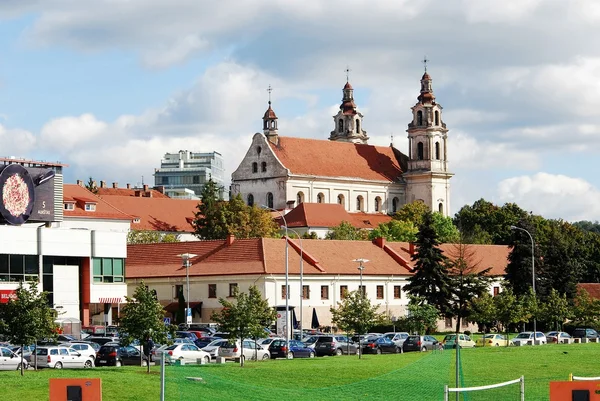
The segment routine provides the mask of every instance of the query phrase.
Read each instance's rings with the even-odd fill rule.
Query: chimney
[[[81,186],[85,186],[84,185],[82,180],[77,180],[77,185]]]
[[[100,188],[106,188],[106,181],[100,181]]]
[[[118,183],[117,182],[113,182],[112,184],[112,188],[115,189],[119,188],[118,187]]]
[[[235,236],[232,234],[228,234],[226,240],[226,242],[227,246],[231,246],[235,240]]]
[[[384,248],[386,243],[386,239],[382,237],[378,237],[374,239],[373,243],[379,247],[383,249]]]
[[[148,191],[148,184],[144,184],[143,187],[143,189],[145,192]]]
[[[294,200],[290,200],[286,202],[286,209],[290,209],[290,210],[294,208],[295,201]]]
[[[135,190],[134,194],[136,198],[137,197],[141,197],[143,196],[143,192],[140,190]]]
[[[409,253],[411,256],[415,254],[415,247],[413,242],[409,242]]]
[[[127,183],[126,186],[127,189],[131,189],[131,184]]]

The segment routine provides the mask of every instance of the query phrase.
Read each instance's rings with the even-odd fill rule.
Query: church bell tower
[[[343,95],[342,102],[340,106],[340,111],[333,117],[334,121],[334,130],[331,131],[329,139],[333,141],[341,141],[362,144],[366,144],[369,138],[365,130],[362,129],[362,125],[363,115],[359,111],[354,101],[353,92],[353,88],[349,81],[349,69],[346,69],[347,77],[347,81],[343,89]]]

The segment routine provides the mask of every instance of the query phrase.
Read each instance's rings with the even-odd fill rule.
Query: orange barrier
[[[581,400],[600,401],[600,381],[561,381],[559,382],[550,382],[550,401],[577,401]]]
[[[85,379],[79,378],[51,378],[49,381],[50,394],[49,401],[102,401],[101,378],[95,378]]]

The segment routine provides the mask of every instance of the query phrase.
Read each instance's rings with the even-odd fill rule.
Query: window
[[[254,204],[254,198],[252,194],[249,194],[247,197],[247,202],[248,206],[251,206],[251,208]]]
[[[329,286],[327,285],[322,285],[321,288],[321,299],[324,300],[328,300],[329,298]]]
[[[196,175],[197,176],[193,176],[193,184],[200,184],[200,176]]]
[[[446,317],[445,320],[445,328],[452,328],[452,318],[448,317]]]
[[[356,199],[356,210],[359,211],[363,211],[364,205],[364,201],[363,197],[359,195]]]
[[[424,146],[422,142],[419,142],[417,146],[417,159],[419,160],[423,160],[424,158]]]
[[[5,255],[0,255],[0,282],[8,282],[35,281],[39,281],[39,257],[36,255]],[[45,285],[47,280],[43,280]]]
[[[229,286],[229,297],[234,297],[238,287],[238,284],[236,283],[230,283]]]
[[[435,144],[435,158],[436,160],[440,160],[440,144],[441,143],[437,142]]]
[[[496,287],[493,287],[493,296],[495,296],[499,295],[500,291],[500,288],[498,286],[494,286]]]
[[[86,203],[85,206],[85,211],[95,211],[96,209],[96,204],[94,203]]]
[[[269,192],[267,195],[267,207],[271,208],[275,207],[272,205],[274,205],[273,194]]]
[[[376,293],[377,299],[383,299],[384,297],[384,286],[382,285],[377,285],[376,289]]]
[[[396,197],[394,197],[392,201],[392,212],[395,213],[398,211],[399,205],[399,199]]]
[[[310,299],[310,292],[309,285],[303,285],[302,291],[303,293],[302,295],[303,299]]]
[[[297,193],[297,203],[299,206],[299,204],[304,202],[304,193],[300,191],[300,192]]]
[[[64,203],[64,210],[74,210],[75,208],[75,207],[74,203]]]
[[[217,285],[215,284],[208,284],[208,298],[217,298]]]
[[[358,119],[356,119],[356,131],[357,133],[361,133],[360,124],[360,120]]]
[[[341,285],[340,288],[340,297],[341,299],[345,299],[348,292],[348,286],[346,285]]]
[[[381,207],[381,199],[379,196],[375,198],[375,204],[374,202],[375,211],[378,212],[380,211]]]
[[[394,299],[401,299],[401,286],[397,285],[395,285],[394,288]]]
[[[318,193],[317,196],[317,203],[323,203],[324,201],[324,194],[322,193]]]
[[[267,164],[266,162],[262,162],[261,165],[261,172],[266,172],[267,170]]]
[[[360,286],[360,284],[358,288],[360,294],[361,293],[364,296],[366,296],[366,286],[364,285]]]
[[[337,198],[338,202],[338,204],[340,204],[344,206],[345,204],[345,200],[344,195],[340,194],[339,194]]]
[[[440,125],[439,116],[439,111],[435,111],[434,115],[435,120],[435,124],[436,126]]]
[[[438,210],[440,214],[443,214],[443,203],[440,202],[438,206]]]
[[[423,114],[421,110],[420,109],[417,113],[417,125],[419,126],[423,125]]]
[[[286,294],[289,300],[289,284],[287,287],[287,292],[286,290],[286,286],[284,285],[282,285],[281,288],[281,299],[286,299]]]
[[[257,155],[259,155],[260,157],[262,150],[262,149],[259,145],[256,150],[257,150]],[[265,127],[266,129],[266,126]]]
[[[258,171],[258,166],[257,162],[253,162],[252,165],[252,171],[253,173],[257,173]]]
[[[339,133],[343,133],[344,129],[344,124],[343,119],[339,119],[338,122],[338,131]]]
[[[175,285],[174,289],[174,293],[173,298],[175,299],[179,298],[179,294],[182,293],[183,293],[183,285]]]
[[[124,283],[125,271],[125,260],[118,258],[92,258],[93,274],[93,279],[94,283]]]
[[[161,179],[161,184],[166,185],[170,184],[169,183],[169,177],[167,176],[162,176]]]

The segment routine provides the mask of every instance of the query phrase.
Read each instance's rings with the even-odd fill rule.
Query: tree
[[[408,293],[416,297],[420,297],[424,302],[437,308],[440,314],[444,315],[448,315],[448,306],[451,295],[451,281],[448,274],[447,259],[440,248],[436,232],[433,226],[433,218],[431,212],[427,212],[424,216],[423,222],[419,230],[416,243],[416,252],[412,256],[412,260],[416,262],[414,268],[415,274],[409,278],[409,283],[404,288]]]
[[[25,285],[21,282],[16,290],[16,297],[10,300],[5,304],[0,304],[0,336],[3,337],[11,343],[21,345],[22,349],[27,345],[34,343],[41,338],[50,338],[54,337],[58,331],[58,326],[54,323],[57,316],[55,311],[49,307],[46,292],[39,292],[37,288],[37,283],[29,283]],[[24,373],[23,351],[22,351],[20,368],[22,377]]]
[[[466,319],[471,315],[473,308],[473,300],[485,293],[489,285],[490,280],[487,276],[491,268],[483,269],[479,269],[479,265],[480,261],[474,259],[476,254],[471,245],[459,243],[453,246],[449,253],[451,259],[448,263],[448,267],[450,278],[451,297],[448,310],[450,314],[456,316],[456,334],[460,331],[460,324],[462,319]]]
[[[522,230],[514,230],[514,236],[510,246],[511,250],[508,257],[508,263],[505,269],[506,274],[505,279],[515,295],[524,295],[528,293],[532,285],[532,253],[531,240],[528,234]],[[536,233],[532,224],[527,222],[523,222],[518,226],[528,231],[535,241]],[[539,262],[539,252],[534,248],[534,256],[536,263],[536,279],[542,274]]]
[[[597,234],[600,234],[600,223],[596,220],[595,222],[587,221],[579,221],[572,224],[576,227],[577,227],[582,230],[587,231],[593,232]]]
[[[497,315],[498,315],[493,297],[487,292],[486,292],[472,300],[472,304],[471,319],[476,322],[481,327],[484,334],[490,331],[492,327],[496,326]]]
[[[136,288],[132,297],[125,296],[126,302],[121,308],[120,331],[120,341],[122,345],[126,346],[136,340],[141,345],[150,338],[155,342],[162,344],[166,344],[171,342],[169,338],[175,336],[176,326],[172,325],[168,326],[164,324],[163,319],[165,313],[161,304],[157,299],[155,291],[149,289],[142,281]],[[140,354],[140,364],[142,364],[143,357]],[[149,374],[150,368],[148,363],[147,371]]]
[[[417,227],[421,225],[423,221],[423,216],[430,211],[429,207],[422,201],[418,200],[406,204],[401,207],[396,213],[393,217],[396,220],[404,221],[413,223],[413,225]]]
[[[515,295],[510,288],[506,288],[498,295],[493,298],[497,314],[498,321],[501,323],[508,339],[509,328],[511,324],[522,322],[526,313],[520,300]]]
[[[348,333],[364,334],[365,333],[384,318],[381,314],[377,312],[379,305],[372,305],[370,299],[357,290],[346,293],[345,297],[337,304],[337,307],[331,307],[332,321],[338,328]]]
[[[223,298],[219,298],[219,303],[223,306],[222,310],[213,312],[212,319],[219,324],[220,330],[229,332],[232,339],[239,339],[241,344],[241,350],[240,367],[244,366],[245,359],[243,356],[243,339],[250,337],[256,337],[264,334],[264,328],[270,325],[276,318],[276,311],[268,305],[268,300],[264,299],[256,286],[251,286],[248,293],[241,292],[236,288],[233,297],[234,302]]]
[[[565,294],[560,295],[559,291],[552,289],[547,299],[540,309],[539,317],[544,321],[553,325],[556,330],[561,330],[563,324],[572,314],[569,303]]]
[[[225,239],[228,233],[226,225],[226,218],[224,214],[224,203],[219,196],[219,187],[211,178],[204,186],[200,195],[201,201],[197,206],[198,212],[195,213],[195,218],[193,224],[195,228],[195,235],[202,239]]]
[[[389,241],[404,242],[412,242],[416,241],[418,229],[412,222],[408,221],[394,219],[386,223],[382,223],[376,228],[369,233],[369,239],[373,240],[377,238],[384,238]]]
[[[439,314],[438,310],[435,306],[427,304],[424,299],[412,296],[409,295],[410,300],[407,307],[408,315],[405,319],[406,326],[411,333],[425,334],[434,331],[437,326],[437,322]]]
[[[246,238],[277,237],[279,234],[279,227],[273,219],[269,211],[254,206],[252,207],[247,207],[249,210],[249,231],[247,237],[235,237],[240,238]]]
[[[439,242],[442,243],[451,243],[456,242],[460,240],[460,233],[454,225],[452,220],[450,217],[446,217],[441,214],[437,212],[432,213],[433,225],[434,229],[437,234]]]
[[[369,235],[367,230],[355,228],[352,224],[346,221],[342,221],[339,226],[331,227],[330,230],[326,235],[326,239],[331,240],[367,240]]]
[[[98,188],[96,184],[96,181],[90,176],[88,181],[84,188],[88,189],[91,192],[95,194],[99,193],[98,192]]]
[[[405,227],[391,225],[390,229],[394,226],[397,231],[400,227],[407,231],[401,238],[395,241],[404,241],[413,242],[415,238],[410,239],[410,222],[414,231],[415,236],[418,230],[414,228],[422,225],[425,214],[431,214],[429,207],[423,201],[415,201],[405,205],[394,215],[394,221],[399,221],[404,222]],[[435,212],[432,215],[434,228],[438,236],[438,240],[442,243],[458,241],[459,237],[459,233],[450,217],[446,217],[439,213]],[[370,238],[376,238],[372,236]],[[384,234],[383,236],[387,238]]]
[[[592,299],[587,291],[580,288],[573,302],[574,306],[573,311],[573,323],[577,325],[596,327],[600,314],[600,300]]]
[[[170,234],[162,233],[158,231],[150,230],[129,230],[127,237],[127,244],[139,244],[162,243],[170,243],[179,242],[178,235],[174,234]]]

